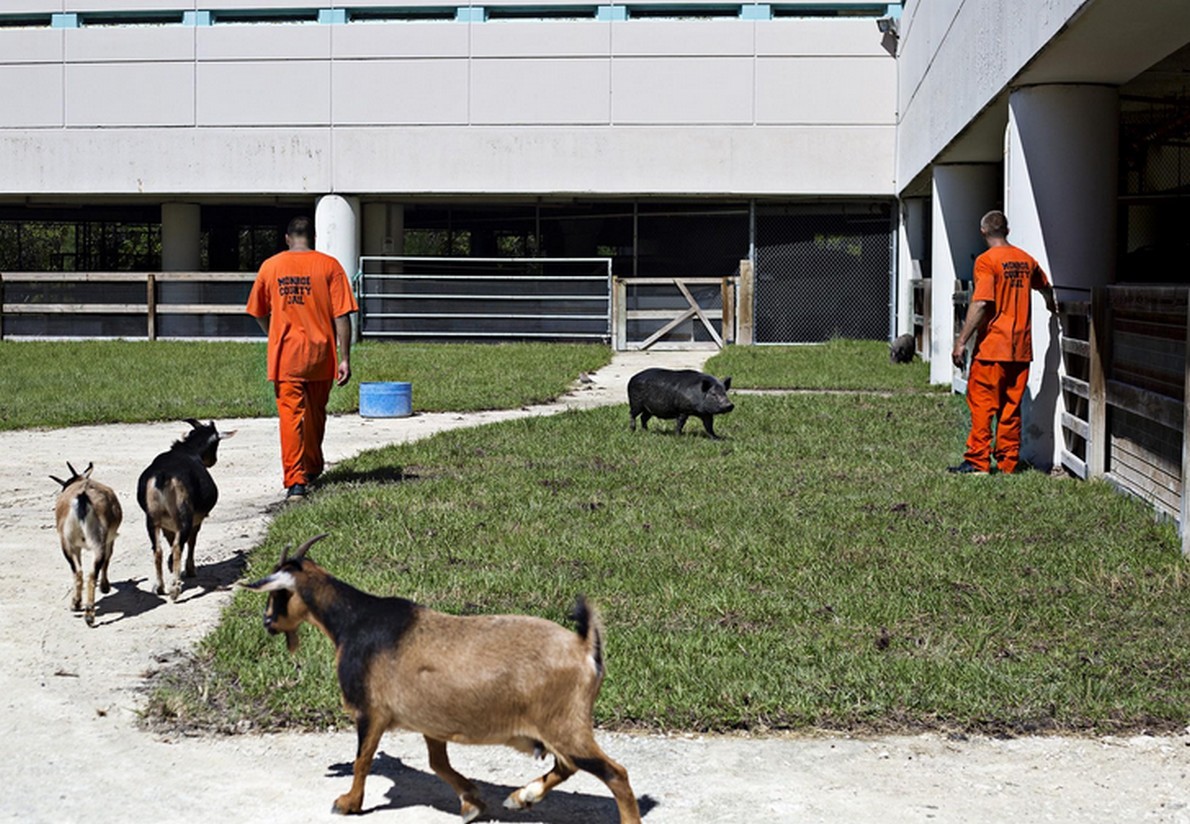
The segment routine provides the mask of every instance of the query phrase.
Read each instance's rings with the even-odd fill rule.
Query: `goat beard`
[[[299,647],[300,639],[297,631],[285,631],[287,648],[290,653],[295,653]]]

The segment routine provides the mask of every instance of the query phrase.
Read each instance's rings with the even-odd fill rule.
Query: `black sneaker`
[[[307,494],[307,489],[305,485],[299,483],[291,486],[287,489],[286,498],[287,500],[296,499],[304,499]]]
[[[965,460],[957,466],[951,466],[947,468],[948,472],[954,474],[969,474],[988,475],[988,472],[980,469],[968,460]]]

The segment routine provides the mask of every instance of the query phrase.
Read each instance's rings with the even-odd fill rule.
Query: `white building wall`
[[[897,178],[904,186],[923,170],[1001,94],[1025,64],[1045,46],[1087,0],[918,0],[907,4],[900,22],[899,67],[899,90],[900,106]],[[961,157],[957,161],[990,159]]]
[[[814,195],[891,195],[896,107],[896,68],[870,18],[740,20],[734,19],[596,21],[490,20],[481,22],[217,23],[212,25],[86,26],[87,12],[197,8],[171,0],[12,0],[22,11],[80,12],[80,28],[0,28],[0,195],[58,194],[517,193]],[[302,2],[228,1],[218,7],[293,8]]]

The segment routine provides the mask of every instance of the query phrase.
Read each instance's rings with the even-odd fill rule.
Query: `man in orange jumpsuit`
[[[346,273],[335,258],[312,249],[313,228],[309,217],[298,217],[289,222],[285,238],[288,249],[269,258],[262,264],[245,308],[268,334],[267,377],[273,382],[280,425],[281,454],[287,499],[305,497],[308,484],[324,471],[322,445],[325,432],[327,404],[332,384],[345,385],[350,379],[351,313],[359,310]]]
[[[971,428],[962,463],[948,468],[950,472],[988,474],[993,456],[999,472],[1010,474],[1018,470],[1021,441],[1021,405],[1027,385],[1032,352],[1031,327],[1031,289],[1040,291],[1050,312],[1057,312],[1053,290],[1043,269],[1031,255],[1007,242],[1008,224],[1003,212],[991,211],[981,219],[980,228],[989,249],[974,262],[974,286],[966,319],[953,347],[952,360],[959,369],[963,368],[966,345],[974,335],[975,343],[968,376],[967,399],[971,416]],[[993,417],[996,421],[993,448]]]

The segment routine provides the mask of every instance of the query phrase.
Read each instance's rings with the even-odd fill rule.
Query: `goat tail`
[[[577,634],[587,643],[588,653],[593,663],[596,673],[600,678],[604,674],[603,651],[603,628],[601,618],[597,609],[589,603],[585,596],[580,595],[577,599],[571,618],[575,621]]]
[[[86,524],[90,510],[94,507],[85,489],[77,495],[74,504],[74,510],[76,518],[80,524]]]

